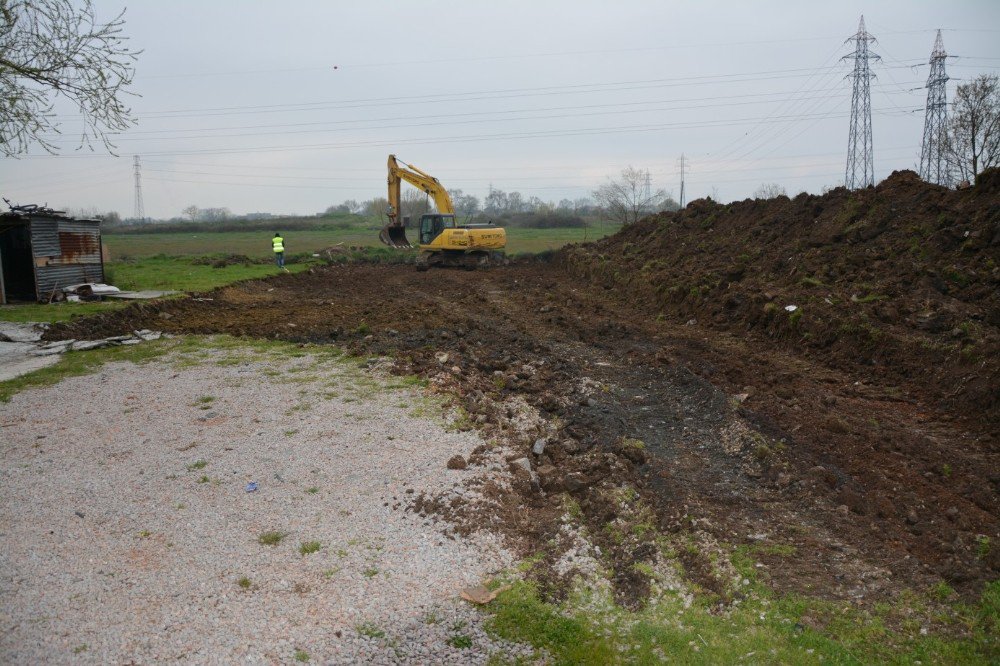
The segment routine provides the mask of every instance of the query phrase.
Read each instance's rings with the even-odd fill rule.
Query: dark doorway
[[[36,301],[35,277],[33,264],[29,225],[25,224],[0,228],[0,262],[3,268],[3,282],[6,294],[6,300]]]

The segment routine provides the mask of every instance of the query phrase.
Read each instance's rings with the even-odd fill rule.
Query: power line
[[[428,103],[448,103],[526,97],[625,91],[652,88],[705,85],[715,82],[736,83],[764,80],[789,79],[812,75],[815,68],[791,68],[755,72],[617,81],[612,82],[501,89],[372,98],[362,98],[334,101],[308,102],[289,104],[249,105],[139,112],[140,117],[147,119],[162,117],[194,117],[251,113],[265,113],[324,110],[344,108],[366,108],[376,106],[397,106],[401,104]]]

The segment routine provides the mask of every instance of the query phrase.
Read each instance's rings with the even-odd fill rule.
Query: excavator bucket
[[[405,230],[405,226],[389,224],[382,228],[379,234],[379,239],[385,244],[391,247],[400,248],[408,248],[412,247],[406,236]]]

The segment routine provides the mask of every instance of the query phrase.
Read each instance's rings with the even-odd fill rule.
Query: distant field
[[[112,262],[126,257],[139,258],[163,254],[169,256],[193,256],[224,253],[241,254],[253,257],[262,257],[271,255],[270,233],[254,232],[202,232],[196,233],[138,234],[122,234],[104,233],[103,240],[111,254]],[[618,230],[618,226],[610,223],[589,228],[545,229],[507,228],[508,242],[507,252],[511,254],[530,253],[559,248],[567,244],[595,240]],[[308,230],[283,233],[287,253],[314,252],[339,243],[349,246],[381,246],[377,231],[369,229],[352,228],[339,230]]]

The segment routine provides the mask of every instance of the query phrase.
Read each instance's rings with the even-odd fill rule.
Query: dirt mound
[[[932,404],[988,424],[1000,418],[1000,169],[981,174],[975,186],[958,192],[925,183],[913,171],[897,171],[876,187],[852,192],[841,187],[821,196],[801,194],[792,199],[748,200],[722,205],[707,199],[694,201],[681,211],[650,217],[602,241],[565,250],[557,259],[572,272],[616,289],[622,296],[670,321],[695,321],[718,330],[754,332],[871,381],[922,394]]]
[[[123,309],[52,326],[47,339],[104,337],[146,327],[176,333],[218,333],[342,345],[359,354],[395,357],[398,369],[431,378],[464,409],[469,425],[520,450],[514,490],[482,489],[499,505],[500,516],[471,516],[469,526],[495,524],[509,531],[522,554],[545,553],[545,562],[556,562],[565,539],[559,518],[570,500],[616,573],[614,587],[622,604],[640,601],[649,581],[639,574],[659,547],[651,523],[670,534],[707,534],[721,542],[765,551],[774,544],[795,557],[772,555],[762,571],[777,588],[854,600],[885,598],[903,587],[924,589],[941,580],[972,596],[1000,570],[1000,520],[1000,439],[989,419],[959,422],[912,396],[912,383],[878,384],[857,372],[874,366],[835,367],[775,321],[748,335],[749,320],[722,321],[723,331],[667,320],[655,321],[657,290],[633,281],[631,290],[596,289],[578,276],[537,260],[488,271],[416,271],[406,266],[343,265],[243,282],[211,292],[211,298],[137,303]],[[687,562],[686,571],[708,590],[719,586],[703,576],[705,563]],[[616,247],[618,266],[637,260],[618,237],[601,247]],[[574,251],[582,267],[599,264],[594,246]],[[662,232],[657,219],[629,230]],[[689,210],[721,210],[725,207],[701,201]],[[626,483],[639,489],[643,503],[624,493]],[[433,497],[413,510],[440,510]],[[614,275],[600,275],[612,287]]]

